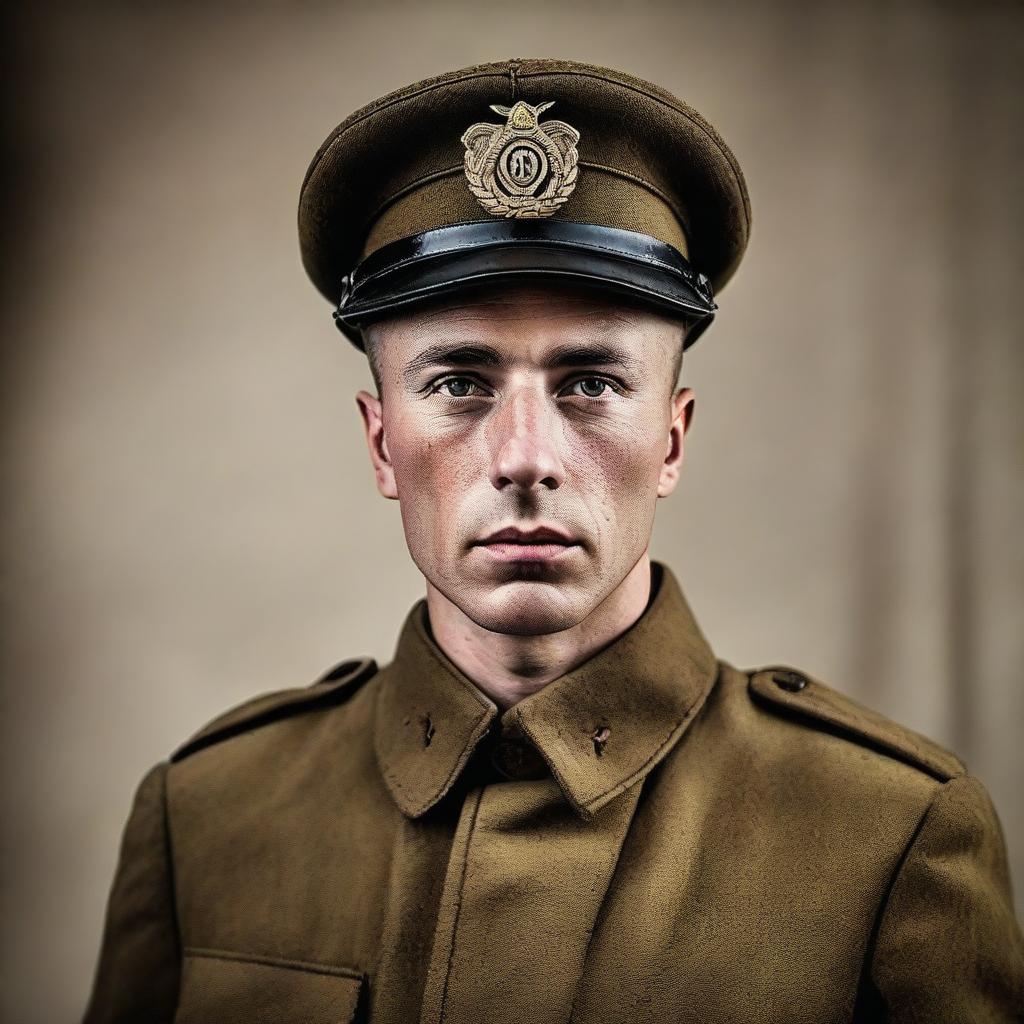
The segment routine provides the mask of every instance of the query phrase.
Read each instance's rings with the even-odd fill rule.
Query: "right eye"
[[[470,378],[465,376],[450,376],[435,383],[431,389],[431,393],[440,393],[452,398],[460,398],[473,397],[472,388],[479,388],[478,384]]]

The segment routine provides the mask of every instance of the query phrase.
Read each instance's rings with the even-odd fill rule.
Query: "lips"
[[[505,566],[500,572],[507,575],[509,571],[519,574],[527,572],[530,579],[539,578],[538,574],[556,572],[566,564],[578,558],[583,550],[579,541],[555,526],[538,525],[531,528],[512,526],[501,529],[474,543],[473,547],[494,567]]]
[[[578,543],[574,538],[556,528],[544,526],[540,526],[530,529],[523,529],[516,527],[508,527],[498,531],[474,543],[480,545],[503,544],[534,545],[541,545],[554,544],[568,546]]]

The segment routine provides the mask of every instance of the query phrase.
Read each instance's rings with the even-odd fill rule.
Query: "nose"
[[[490,437],[494,452],[490,474],[492,484],[499,490],[509,486],[528,491],[541,486],[555,490],[564,480],[564,467],[559,452],[562,436],[562,428],[556,410],[552,409],[543,389],[525,386],[515,390],[493,415],[490,424]]]

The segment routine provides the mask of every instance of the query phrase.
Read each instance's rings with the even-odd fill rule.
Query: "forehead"
[[[474,290],[371,326],[370,338],[386,339],[387,354],[404,362],[439,344],[485,344],[513,356],[527,358],[566,344],[601,342],[635,350],[651,344],[677,341],[683,325],[627,300],[587,289],[557,286],[523,285],[514,287]]]

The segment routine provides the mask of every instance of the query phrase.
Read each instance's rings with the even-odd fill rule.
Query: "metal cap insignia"
[[[463,135],[461,140],[466,148],[464,163],[469,189],[484,209],[493,216],[511,218],[535,218],[551,216],[569,198],[575,186],[578,173],[578,131],[564,122],[552,120],[540,124],[539,115],[553,105],[553,101],[534,106],[519,100],[511,107],[491,104],[490,110],[507,117],[506,124],[475,123]]]

